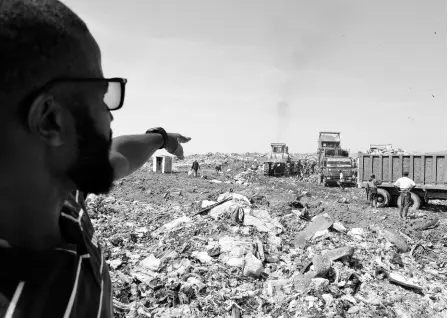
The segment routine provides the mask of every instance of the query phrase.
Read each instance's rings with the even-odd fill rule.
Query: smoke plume
[[[277,115],[278,119],[277,130],[276,141],[274,142],[286,142],[284,138],[286,138],[286,133],[288,130],[290,114],[290,107],[289,103],[283,100],[277,103]]]

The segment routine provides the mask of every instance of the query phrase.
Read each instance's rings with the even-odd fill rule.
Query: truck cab
[[[340,181],[340,170],[343,174],[343,184],[351,185],[355,184],[356,180],[355,173],[353,167],[353,161],[350,157],[336,156],[331,157],[327,157],[323,159],[321,167],[321,181],[325,186],[337,184],[338,181]]]
[[[269,159],[273,161],[287,161],[289,158],[289,150],[287,145],[283,143],[272,143],[271,146],[271,151],[269,155]]]
[[[318,149],[317,153],[318,157],[318,167],[322,167],[325,160],[329,157],[349,157],[349,151],[341,148],[341,141],[340,132],[320,132],[318,142]]]

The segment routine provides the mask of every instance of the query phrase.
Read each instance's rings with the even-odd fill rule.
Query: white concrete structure
[[[172,157],[168,156],[154,156],[153,159],[153,172],[170,173],[172,172]]]

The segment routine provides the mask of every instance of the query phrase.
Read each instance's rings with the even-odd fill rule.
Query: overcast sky
[[[126,0],[64,0],[86,22],[101,47],[105,77],[124,77],[128,79],[126,100],[123,109],[114,114],[113,135],[141,133],[148,128],[157,126],[192,137],[192,141],[184,147],[187,154],[213,152],[268,152],[271,142],[286,142],[291,152],[316,152],[318,131],[338,131],[342,133],[342,145],[353,152],[366,150],[371,143],[390,143],[395,147],[408,150],[433,151],[447,149],[446,49],[446,0],[374,0],[327,0],[323,1],[281,0],[219,0]]]

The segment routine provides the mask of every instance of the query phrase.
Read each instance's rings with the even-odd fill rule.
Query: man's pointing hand
[[[182,143],[186,143],[190,141],[191,139],[190,137],[186,137],[178,133],[167,133],[168,137],[166,141],[165,148],[168,152],[174,155],[179,159],[182,160],[184,159],[184,155],[183,148],[181,144]]]

